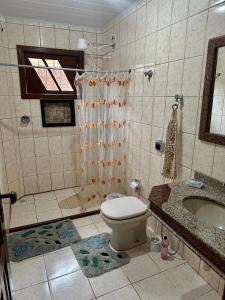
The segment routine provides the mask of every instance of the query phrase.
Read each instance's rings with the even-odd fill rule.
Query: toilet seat
[[[140,216],[146,213],[148,208],[146,204],[145,204],[139,199],[135,197],[131,197],[127,196],[129,197],[123,197],[114,199],[110,201],[105,201],[101,206],[101,211],[105,217],[115,220],[124,220]]]

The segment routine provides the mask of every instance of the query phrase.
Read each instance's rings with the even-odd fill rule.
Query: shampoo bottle
[[[161,253],[161,257],[163,260],[167,260],[168,258],[168,241],[167,236],[164,236],[162,243]]]

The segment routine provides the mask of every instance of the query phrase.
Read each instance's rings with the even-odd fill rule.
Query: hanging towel
[[[164,164],[162,174],[163,177],[171,181],[174,181],[177,176],[176,162],[177,142],[177,130],[178,126],[177,115],[177,109],[173,109],[171,119],[169,122],[167,130],[166,138],[165,155]]]

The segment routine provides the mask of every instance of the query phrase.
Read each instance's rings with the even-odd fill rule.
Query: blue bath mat
[[[78,262],[80,266],[86,277],[90,278],[98,276],[109,271],[120,267],[124,265],[129,263],[130,259],[127,254],[114,251],[109,245],[110,237],[109,233],[103,233],[98,235],[82,240],[78,242],[71,247]]]
[[[64,221],[52,223],[25,230],[10,234],[8,238],[9,257],[12,262],[17,262],[36,256],[40,255],[66,247],[80,240],[80,237],[72,221],[70,220],[64,220]]]

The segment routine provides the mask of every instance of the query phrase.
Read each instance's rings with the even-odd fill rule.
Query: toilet
[[[103,219],[106,223],[112,230],[110,242],[112,248],[118,251],[123,251],[127,250],[144,243],[147,241],[146,228],[147,219],[150,214],[148,210],[148,206],[136,197],[128,196],[122,197],[103,202],[101,206],[101,210],[100,213]]]

